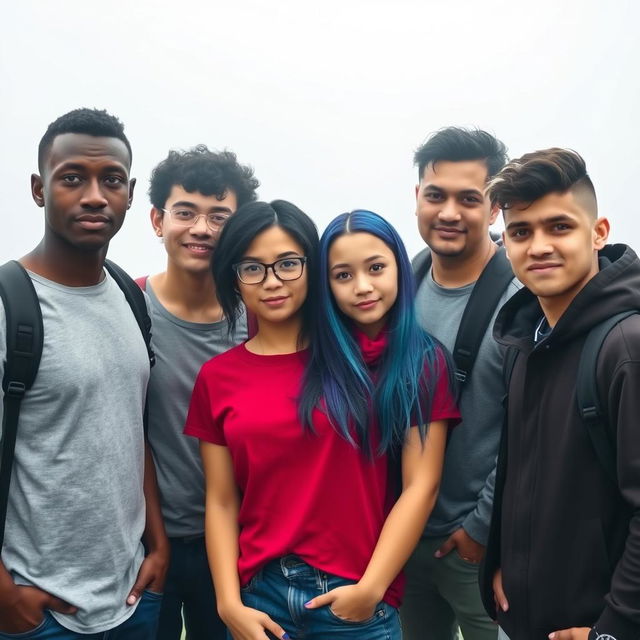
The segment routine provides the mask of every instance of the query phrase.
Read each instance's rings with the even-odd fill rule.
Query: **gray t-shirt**
[[[76,615],[52,614],[63,626],[78,633],[97,633],[113,628],[128,618],[136,608],[125,604],[145,553],[140,541],[145,527],[143,410],[150,367],[145,344],[133,314],[120,288],[108,274],[98,285],[89,287],[66,287],[30,273],[40,302],[44,327],[44,346],[37,378],[22,403],[17,433],[2,560],[16,584],[36,586],[78,607]],[[6,365],[6,326],[4,308],[0,303],[0,379]]]
[[[149,439],[152,449],[161,497],[162,509],[167,535],[173,537],[204,535],[204,477],[197,439],[182,435],[192,391],[199,369],[207,361],[247,338],[246,316],[242,315],[238,320],[234,334],[228,335],[228,324],[226,320],[214,323],[196,323],[183,320],[170,313],[159,301],[147,279],[146,291],[150,302],[150,312],[153,326],[152,343],[156,356],[156,364],[152,370],[149,385]]]
[[[503,295],[481,344],[472,374],[466,384],[460,402],[462,422],[453,429],[447,447],[439,496],[424,533],[429,537],[447,536],[461,526],[475,541],[485,544],[487,539],[493,499],[496,460],[503,418],[502,400],[505,392],[502,371],[503,351],[492,337],[492,329],[498,310],[520,287],[515,278]],[[416,310],[419,323],[452,352],[462,316],[475,283],[459,288],[445,288],[434,282],[431,269],[419,286],[416,297]]]

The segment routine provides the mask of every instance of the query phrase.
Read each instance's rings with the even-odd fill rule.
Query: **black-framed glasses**
[[[194,225],[201,217],[205,218],[206,223],[210,230],[217,231],[226,223],[231,214],[223,212],[212,212],[205,214],[198,213],[194,210],[183,207],[178,207],[167,210],[162,208],[163,213],[168,214],[176,225],[190,227]]]
[[[232,265],[233,268],[238,278],[242,283],[251,285],[256,284],[260,284],[266,280],[268,269],[272,269],[274,276],[281,281],[290,281],[298,279],[302,276],[304,268],[307,258],[303,256],[299,257],[291,257],[283,258],[268,264],[255,261],[245,261]]]

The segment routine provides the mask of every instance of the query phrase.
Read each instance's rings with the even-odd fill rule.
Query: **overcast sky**
[[[163,270],[165,255],[149,224],[148,176],[170,148],[187,148],[199,143],[235,151],[240,161],[252,165],[261,183],[260,199],[286,198],[314,217],[321,231],[336,214],[355,208],[370,208],[395,223],[412,254],[422,246],[415,227],[413,150],[432,132],[446,125],[478,126],[493,132],[508,145],[511,157],[549,146],[571,146],[584,156],[598,193],[601,213],[611,218],[613,239],[640,248],[639,204],[634,194],[638,181],[640,138],[640,38],[640,2],[629,0],[446,0],[337,0],[217,1],[114,0],[110,2],[22,0],[4,6],[0,47],[0,123],[3,220],[0,236],[0,261],[25,254],[41,239],[43,213],[31,200],[28,177],[36,170],[37,143],[52,119],[76,107],[104,107],[123,121],[134,150],[132,175],[139,178],[134,203],[122,230],[112,242],[109,255],[136,276]]]

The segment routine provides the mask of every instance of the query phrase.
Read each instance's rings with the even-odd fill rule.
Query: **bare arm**
[[[360,581],[355,585],[340,587],[312,600],[307,606],[311,608],[329,605],[335,614],[347,620],[360,621],[372,616],[375,607],[408,559],[418,541],[437,498],[442,469],[447,432],[447,421],[431,422],[423,447],[417,428],[410,429],[402,454],[402,493],[387,517],[368,565]]]
[[[240,497],[235,481],[231,457],[227,447],[201,441],[200,449],[204,467],[206,487],[205,531],[207,553],[216,593],[219,614],[235,640],[263,640],[267,638],[266,629],[279,638],[288,638],[284,630],[264,613],[244,606],[240,594],[240,583],[237,567],[239,552],[238,540],[239,536],[238,517],[240,502]]]

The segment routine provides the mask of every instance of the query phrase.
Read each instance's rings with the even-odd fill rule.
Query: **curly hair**
[[[256,191],[260,183],[254,176],[252,167],[239,164],[235,154],[227,150],[216,152],[210,151],[206,145],[200,144],[187,151],[171,150],[166,159],[159,163],[152,172],[148,194],[154,207],[163,209],[174,185],[180,185],[188,192],[199,192],[207,196],[214,195],[222,199],[227,191],[233,191],[237,198],[238,207],[255,200],[257,196]]]
[[[131,146],[124,132],[124,126],[118,118],[110,114],[105,110],[85,108],[78,108],[59,117],[49,125],[39,143],[38,152],[38,164],[41,174],[44,167],[44,160],[52,145],[54,138],[65,133],[84,134],[99,137],[110,137],[119,139],[124,143],[129,153],[130,162],[132,158]]]

